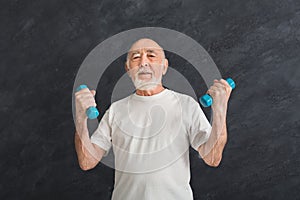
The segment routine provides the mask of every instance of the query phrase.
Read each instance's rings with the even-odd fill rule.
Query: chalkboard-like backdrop
[[[0,150],[1,158],[0,199],[98,199],[109,200],[113,189],[114,171],[101,163],[94,169],[86,172],[81,170],[78,165],[73,141],[75,129],[72,116],[71,99],[73,85],[77,71],[83,60],[94,47],[107,38],[122,31],[134,28],[147,26],[164,27],[182,32],[193,38],[207,50],[216,63],[224,77],[232,77],[238,84],[230,100],[228,114],[228,131],[229,137],[221,165],[217,168],[210,168],[198,159],[196,152],[191,149],[190,153],[192,178],[191,182],[195,200],[210,199],[300,199],[300,159],[299,155],[300,137],[299,107],[300,80],[300,4],[298,0],[256,0],[198,1],[194,0],[158,1],[90,1],[42,0],[20,1],[1,1],[0,62],[0,117]],[[108,106],[113,85],[112,81],[124,73],[124,55],[110,65],[97,87],[97,101],[101,117]],[[199,96],[206,91],[203,80],[193,69],[187,61],[167,51],[171,65],[189,78],[190,83],[199,88],[196,92]],[[210,109],[203,110],[209,115]]]

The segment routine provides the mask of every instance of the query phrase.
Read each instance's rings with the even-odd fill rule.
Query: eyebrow
[[[146,51],[148,54],[148,52],[152,53],[156,53],[155,50],[151,49],[147,49]]]
[[[159,53],[155,50],[151,49],[147,49],[146,52],[149,53]],[[136,50],[135,51],[131,51],[130,53],[132,57],[134,54],[137,54],[141,52]],[[157,49],[160,50],[162,49]]]

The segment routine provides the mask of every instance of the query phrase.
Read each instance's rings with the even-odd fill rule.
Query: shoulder
[[[182,93],[176,91],[170,90],[170,91],[178,97],[180,101],[183,105],[188,106],[194,107],[195,106],[199,106],[199,104],[192,96]]]
[[[130,95],[126,97],[111,103],[111,105],[110,105],[108,110],[110,110],[110,112],[118,111],[121,107],[125,107],[123,106],[128,103],[128,99],[129,100],[131,95]]]
[[[111,103],[107,109],[106,110],[101,120],[105,119],[109,121],[110,125],[111,124],[113,119],[116,114],[122,112],[122,108],[123,110],[126,106],[123,105],[127,104],[128,100],[130,96],[128,96],[124,98]]]

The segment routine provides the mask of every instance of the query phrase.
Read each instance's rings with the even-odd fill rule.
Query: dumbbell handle
[[[94,119],[98,117],[99,113],[98,109],[96,107],[92,106],[90,107],[86,110],[86,114],[89,119]],[[85,85],[81,85],[76,88],[76,92],[81,90],[82,89],[89,88]]]
[[[203,95],[203,96],[199,98],[200,104],[204,107],[208,107],[212,105],[213,101],[212,97],[208,94],[207,94]],[[234,83],[233,79],[229,78],[226,79],[227,82],[231,87],[233,90],[235,87],[235,81]]]

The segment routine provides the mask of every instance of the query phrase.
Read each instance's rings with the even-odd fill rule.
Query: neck
[[[165,89],[160,83],[159,85],[158,85],[154,88],[150,90],[141,90],[137,89],[136,92],[137,95],[144,96],[149,96],[157,94],[161,92]]]

